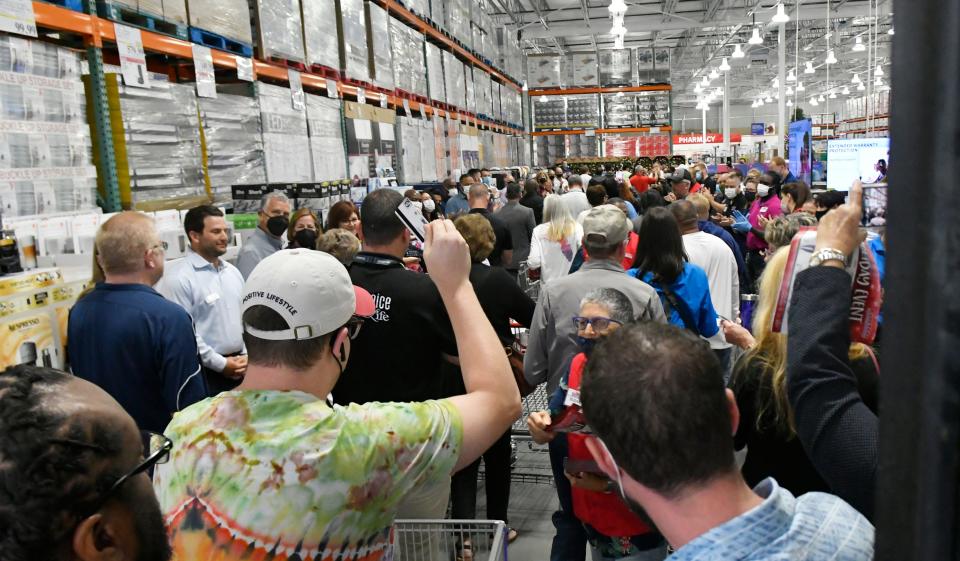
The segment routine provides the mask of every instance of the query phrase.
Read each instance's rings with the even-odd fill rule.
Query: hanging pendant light
[[[883,76],[885,74],[880,64],[877,64],[874,74],[875,77],[879,76]]]
[[[786,90],[785,94],[789,96],[794,94],[794,90],[793,90],[792,86],[788,86]]]
[[[855,73],[850,83],[857,84],[861,83],[861,80],[858,74],[859,73]]]
[[[786,81],[789,82],[795,82],[796,80],[796,76],[793,69],[791,69],[786,77]]]
[[[765,97],[764,102],[767,103],[772,103],[773,101],[772,97],[769,94]]]
[[[612,0],[608,8],[609,13],[614,19],[618,18],[622,18],[626,13],[628,8],[624,0]]]
[[[755,45],[759,45],[763,43],[763,39],[761,37],[759,33],[759,29],[756,27],[754,27],[752,35],[748,41],[748,44]]]
[[[612,36],[618,36],[625,33],[626,30],[621,21],[615,21],[609,33]]]
[[[727,71],[731,70],[731,68],[726,57],[724,57],[718,69],[723,72],[727,72]]]
[[[809,100],[809,104],[812,106],[818,106],[819,104],[816,98],[812,96],[811,96]]]
[[[829,65],[834,64],[838,62],[835,56],[834,50],[832,49],[828,51],[828,54],[826,58],[825,63]]]
[[[799,82],[796,88],[796,92],[801,92],[805,91],[805,89],[802,83],[803,82]]]
[[[697,83],[694,89],[694,92],[698,94],[702,92],[703,92],[703,86],[699,83]]]
[[[791,21],[785,10],[783,3],[782,2],[777,5],[777,11],[771,20],[774,23],[785,23]]]
[[[779,89],[779,77],[775,77],[773,80],[772,87],[775,89]]]
[[[712,69],[709,75],[709,79],[712,80],[718,79],[719,75],[716,69]]]
[[[857,87],[857,91],[865,91],[865,85],[862,83],[864,82],[860,82]]]
[[[786,103],[787,108],[788,107],[792,107],[793,105],[793,101],[788,99]]]
[[[546,103],[548,100],[546,96],[545,95],[541,95],[543,96],[540,96],[539,101],[541,103]]]
[[[866,48],[862,41],[862,37],[858,36],[855,39],[855,43],[851,50],[854,52],[862,52],[866,50]]]
[[[882,77],[878,76],[877,76],[874,82],[874,86],[879,87],[884,85],[884,83]]]
[[[845,85],[841,91],[841,95],[845,95],[845,96],[850,94],[849,87],[846,86]]]
[[[805,74],[814,74],[815,72],[812,61],[807,61],[806,64],[804,71]]]
[[[757,102],[756,102],[758,107],[762,107],[764,104],[764,102],[762,98],[758,98]]]
[[[735,47],[734,51],[732,55],[733,58],[744,58],[745,54],[742,49],[740,44],[736,44]]]
[[[701,83],[703,87],[709,86],[710,82],[710,81],[706,75],[705,74],[702,78],[702,79]]]
[[[818,102],[824,102],[825,100],[825,98],[823,94],[820,94],[818,98],[817,99]]]
[[[713,92],[716,97],[723,97],[724,92],[722,87],[717,87]]]

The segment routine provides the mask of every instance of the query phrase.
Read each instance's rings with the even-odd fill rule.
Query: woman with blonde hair
[[[543,223],[535,227],[532,234],[530,254],[527,262],[529,270],[540,270],[540,280],[545,286],[550,280],[566,276],[569,272],[571,264],[580,246],[583,235],[582,227],[572,216],[559,195],[549,194],[544,201]]]
[[[736,362],[730,384],[735,394],[740,412],[740,422],[735,438],[736,449],[747,448],[747,458],[742,468],[743,476],[749,485],[756,485],[767,477],[772,477],[783,487],[797,496],[812,491],[832,492],[830,488],[817,472],[797,437],[793,414],[788,400],[786,379],[787,359],[787,334],[772,332],[777,299],[790,251],[789,247],[783,247],[771,257],[759,282],[759,301],[753,317],[753,340],[749,350]],[[879,369],[871,350],[864,345],[856,343],[849,347],[849,357],[857,379],[860,395],[869,408],[876,412]],[[727,339],[732,342],[740,337],[731,337],[731,331],[745,331],[726,322],[724,328]]]

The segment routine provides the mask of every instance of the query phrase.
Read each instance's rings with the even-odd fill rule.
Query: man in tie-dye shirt
[[[413,488],[447,481],[452,472],[475,461],[519,414],[519,395],[501,345],[479,305],[468,280],[470,265],[467,247],[450,221],[429,224],[425,258],[451,319],[458,342],[471,337],[459,354],[467,394],[439,401],[329,406],[325,400],[350,357],[350,342],[374,308],[370,294],[352,284],[344,266],[328,254],[307,250],[284,250],[261,261],[246,282],[243,301],[244,340],[250,357],[247,375],[239,388],[193,405],[176,416],[166,430],[174,445],[169,462],[157,468],[154,484],[167,524],[176,559],[183,561],[231,561],[243,559],[342,559],[375,560],[391,558],[390,531],[400,502]]]

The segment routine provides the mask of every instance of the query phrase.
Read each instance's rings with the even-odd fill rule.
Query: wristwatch
[[[811,257],[809,263],[810,268],[822,265],[825,261],[836,260],[841,261],[846,267],[847,263],[847,256],[842,252],[836,249],[830,248],[824,248],[815,252]]]
[[[607,479],[606,486],[603,492],[606,494],[611,494],[617,490],[617,486],[616,482],[612,479]]]

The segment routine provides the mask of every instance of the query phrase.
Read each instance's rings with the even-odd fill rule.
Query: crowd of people
[[[360,204],[337,202],[322,219],[276,191],[261,200],[258,226],[230,264],[226,218],[216,207],[199,206],[186,213],[187,257],[169,264],[152,218],[137,212],[117,213],[96,233],[95,286],[73,305],[68,324],[69,373],[24,365],[0,372],[0,558],[21,561],[44,559],[183,561],[262,559],[389,559],[394,519],[476,519],[479,465],[485,463],[486,518],[510,522],[511,426],[521,415],[521,395],[543,384],[550,407],[525,419],[533,440],[547,446],[558,499],[551,561],[665,559],[872,559],[879,363],[871,347],[849,341],[850,277],[844,266],[860,244],[861,187],[853,186],[848,203],[830,192],[816,196],[775,158],[766,169],[712,173],[702,164],[588,170],[559,166],[522,177],[476,169],[433,190],[373,190]],[[816,263],[796,276],[787,331],[771,327],[792,238],[804,228],[816,228]],[[421,242],[396,214],[410,203],[429,221]],[[741,316],[741,295],[758,296],[751,320]],[[449,558],[428,543],[416,555],[423,560]],[[470,559],[471,542],[459,540],[454,556]],[[882,267],[882,237],[869,243]],[[515,334],[526,329],[525,349]]]

